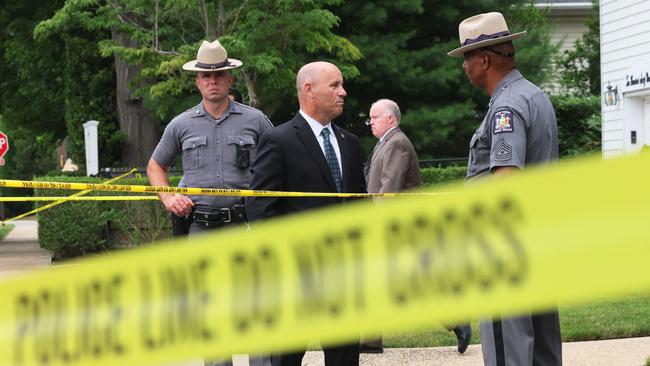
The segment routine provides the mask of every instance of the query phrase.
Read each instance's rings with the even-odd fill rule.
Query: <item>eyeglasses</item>
[[[371,122],[372,121],[368,118],[369,119],[366,119],[364,123],[366,126],[370,126]]]

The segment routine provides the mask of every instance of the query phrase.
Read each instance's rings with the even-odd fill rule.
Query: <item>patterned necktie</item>
[[[342,192],[342,180],[338,160],[334,151],[334,149],[330,141],[330,132],[328,128],[324,128],[321,133],[324,143],[325,156],[335,184],[338,192]]]

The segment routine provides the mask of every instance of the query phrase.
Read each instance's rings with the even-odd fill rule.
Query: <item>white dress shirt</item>
[[[323,129],[328,129],[330,133],[330,142],[333,148],[337,158],[337,160],[341,174],[341,178],[343,178],[343,173],[341,157],[340,149],[337,140],[336,136],[333,130],[330,121],[324,126],[319,122],[314,119],[301,110],[298,111],[307,122],[311,128],[320,146],[324,156],[326,156],[323,136],[321,133]]]
[[[387,134],[391,131],[398,127],[398,125],[397,125],[395,126],[394,126],[387,130],[382,136],[379,140],[379,142],[383,142]]]

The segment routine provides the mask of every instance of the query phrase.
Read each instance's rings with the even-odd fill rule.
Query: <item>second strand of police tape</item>
[[[315,192],[272,191],[258,190],[234,189],[204,188],[128,185],[84,183],[28,181],[0,179],[0,187],[34,189],[56,189],[79,190],[89,190],[130,193],[174,193],[192,195],[230,196],[249,197],[321,197],[344,198],[383,197],[416,196],[435,196],[447,193],[444,192],[416,192],[394,193],[349,193]],[[62,199],[60,196],[55,199]],[[86,200],[82,198],[78,200]]]
[[[87,190],[83,190],[66,197],[52,197],[46,201],[54,201],[50,203],[36,208],[26,212],[2,221],[3,225],[8,222],[14,221],[52,208],[71,200],[74,196],[78,200],[78,197],[81,197],[93,191]],[[0,202],[18,202],[35,200],[34,197],[4,197],[0,196]],[[103,184],[110,184],[120,180],[136,172],[138,169],[131,169],[131,170],[118,176],[105,181]]]
[[[406,329],[471,318],[486,314],[510,314],[601,297],[650,289],[648,264],[650,227],[646,222],[650,199],[637,166],[650,164],[650,155],[604,163],[594,160],[526,174],[494,184],[479,185],[452,196],[400,198],[375,204],[368,202],[255,224],[250,232],[226,230],[173,245],[162,245],[85,261],[83,265],[38,273],[0,283],[0,365],[162,364],[203,355],[207,358],[226,357],[233,353],[266,353],[301,348],[312,338],[328,345],[357,339],[360,331],[377,333],[384,329]],[[595,194],[615,185],[605,199],[598,200]]]

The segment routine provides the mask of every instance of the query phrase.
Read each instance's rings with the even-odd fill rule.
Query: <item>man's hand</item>
[[[192,201],[187,197],[183,195],[179,194],[161,194],[160,197],[161,200],[167,210],[175,215],[180,217],[184,217],[189,216],[192,211],[194,205]]]
[[[158,195],[161,201],[167,210],[177,216],[182,217],[188,216],[192,212],[193,202],[188,197],[178,194],[171,194],[159,193]],[[167,174],[167,168],[153,159],[150,159],[147,168],[147,173],[149,181],[152,186],[169,186],[169,182]]]

